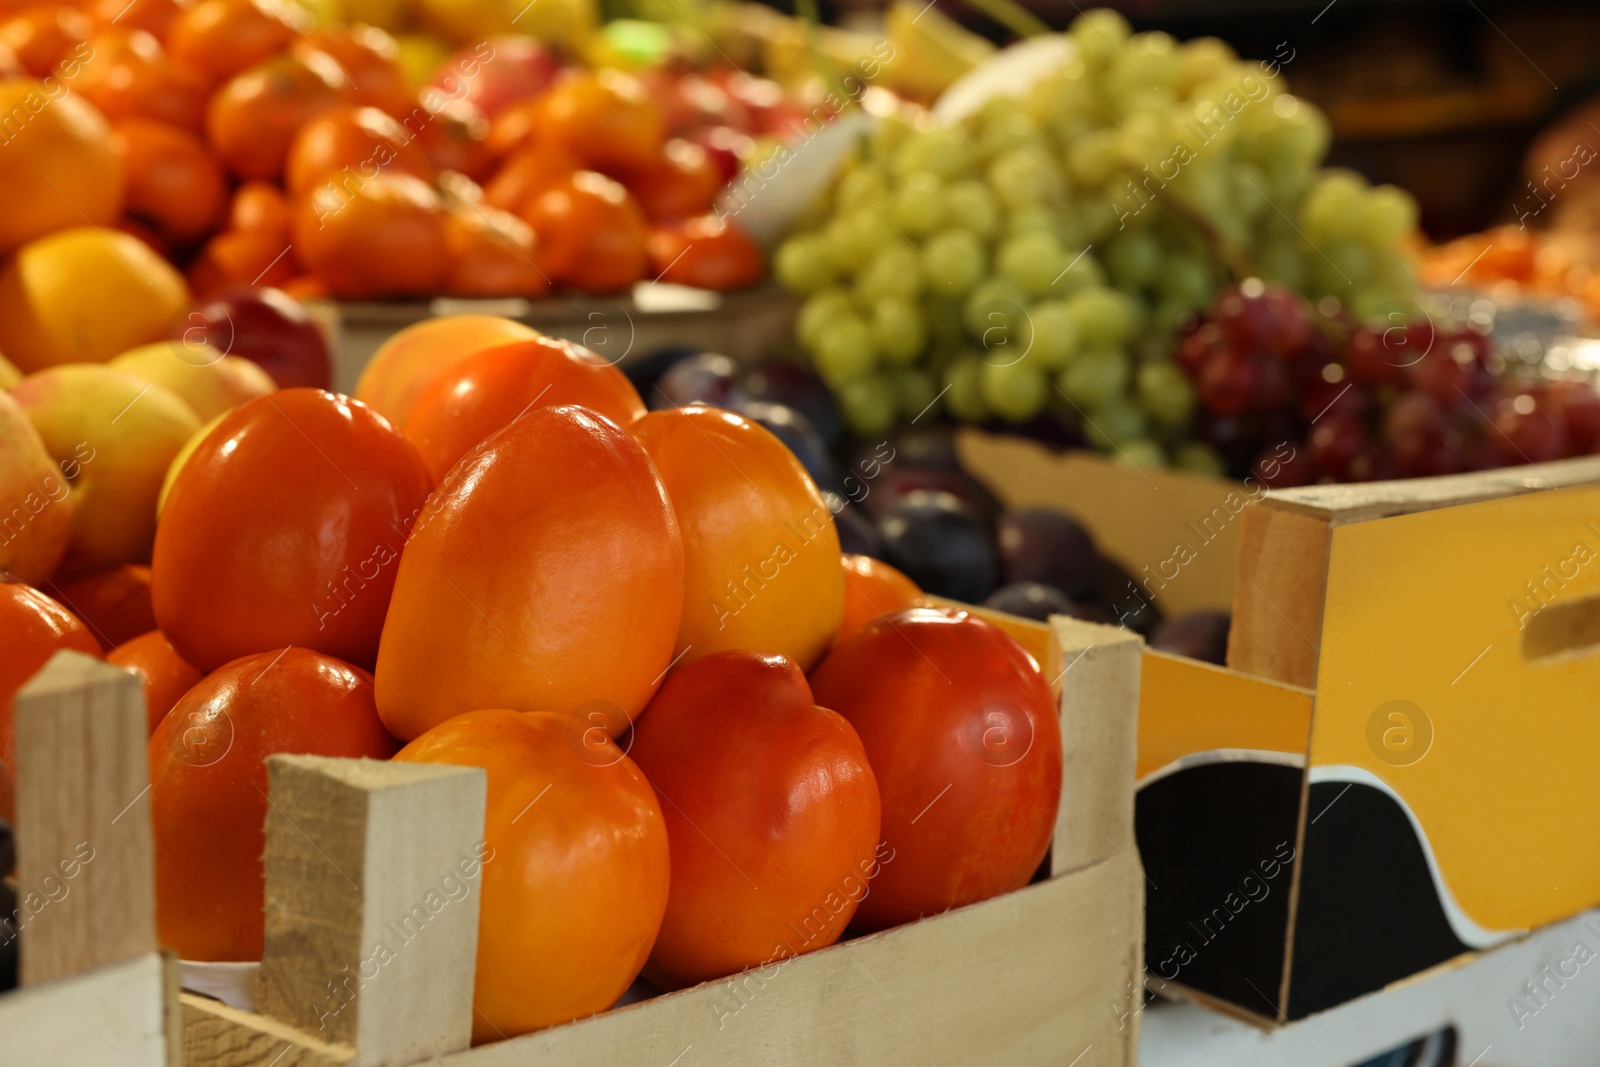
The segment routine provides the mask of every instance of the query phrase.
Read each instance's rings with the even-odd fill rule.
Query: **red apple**
[[[327,389],[331,383],[331,367],[327,342],[303,305],[287,294],[275,289],[234,288],[223,292],[212,299],[192,306],[181,318],[175,319],[169,336],[191,348],[210,346],[224,355],[241,356],[261,366],[282,389],[302,386]]]

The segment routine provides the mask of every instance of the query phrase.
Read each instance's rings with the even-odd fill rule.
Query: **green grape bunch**
[[[1195,406],[1192,387],[1171,357],[1180,326],[1229,283],[1251,275],[1280,282],[1313,299],[1334,297],[1360,317],[1415,292],[1415,276],[1402,242],[1416,226],[1417,208],[1409,194],[1392,186],[1371,187],[1352,172],[1317,168],[1329,148],[1329,123],[1315,107],[1289,94],[1278,63],[1247,63],[1214,37],[1181,43],[1161,32],[1134,34],[1120,14],[1103,8],[1080,15],[1067,31],[1075,46],[1069,59],[1020,97],[995,97],[961,122],[943,126],[911,109],[883,118],[845,165],[827,194],[774,254],[773,273],[783,287],[803,297],[796,338],[837,395],[850,428],[862,435],[881,434],[934,408],[962,422],[1025,422],[1050,411],[1080,426],[1091,444],[1136,465],[1182,463]]]

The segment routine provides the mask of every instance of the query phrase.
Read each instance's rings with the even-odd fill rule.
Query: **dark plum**
[[[952,494],[935,490],[918,489],[901,496],[878,522],[885,545],[886,560],[910,577],[920,588],[929,593],[976,604],[996,587],[996,558],[983,523],[964,502]]]
[[[826,492],[825,499],[834,516],[842,553],[869,556],[878,559],[887,559],[882,536],[871,520],[837,493]]]
[[[1147,589],[1136,582],[1132,574],[1115,561],[1101,556],[1101,584],[1095,602],[1112,614],[1116,623],[1148,636],[1164,617]]]
[[[1228,635],[1231,619],[1230,613],[1211,610],[1200,610],[1185,613],[1164,621],[1155,627],[1149,638],[1150,647],[1174,654],[1218,665],[1225,665]]]
[[[1099,588],[1101,577],[1100,558],[1092,537],[1084,527],[1071,517],[1053,510],[1039,508],[1003,514],[997,522],[996,536],[1002,579],[1005,583],[1036,582],[1055,587],[1071,600],[1093,601]]]
[[[675,408],[697,403],[733,410],[747,398],[738,384],[739,366],[729,357],[715,353],[701,352],[678,360],[665,370],[645,398],[650,409]]]
[[[989,488],[961,470],[929,467],[913,465],[898,459],[887,466],[884,474],[867,485],[868,494],[860,500],[867,512],[880,520],[906,495],[920,491],[935,491],[947,493],[961,500],[982,522],[985,528],[991,527],[1003,507]]]
[[[1053,614],[1071,614],[1076,605],[1056,588],[1036,582],[1020,582],[1002,586],[985,599],[982,606],[1020,617],[1043,621]]]
[[[677,362],[697,354],[699,350],[688,346],[669,346],[654,350],[636,357],[626,358],[617,365],[633,385],[641,397],[648,398],[653,394],[655,385],[664,373]]]
[[[739,413],[769,430],[796,456],[818,486],[824,488],[835,488],[836,480],[833,462],[825,442],[803,413],[785,405],[763,401],[747,401],[738,406]]]
[[[743,392],[754,400],[784,405],[801,413],[829,448],[836,445],[841,437],[843,426],[838,407],[833,395],[813,369],[805,364],[791,360],[773,360],[756,368],[745,377],[742,383]]]

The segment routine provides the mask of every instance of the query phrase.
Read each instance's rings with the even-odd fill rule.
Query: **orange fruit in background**
[[[5,648],[5,655],[0,657],[0,818],[14,823],[14,764],[15,760],[14,697],[18,690],[42,668],[57,651],[69,650],[100,658],[101,652],[92,635],[68,609],[44,594],[23,583],[0,576],[0,648]]]
[[[385,420],[359,402],[320,390],[295,387],[235,407],[194,449],[173,481],[161,513],[152,562],[152,592],[157,622],[185,659],[204,671],[249,653],[293,645],[315,649],[364,667],[374,661],[401,550],[433,484],[415,448]]]
[[[647,246],[650,273],[660,281],[717,291],[727,291],[756,285],[766,274],[765,254],[738,224],[709,215],[657,227],[650,235]]]
[[[405,434],[415,443],[437,482],[480,442],[536,406],[582,405],[625,427],[644,415],[647,409],[630,382],[621,372],[587,349],[565,341],[542,337],[485,350],[459,361],[435,380],[419,397],[406,424]]]
[[[669,877],[668,835],[655,793],[638,768],[601,730],[585,734],[581,723],[555,713],[475,710],[438,725],[400,750],[396,761],[485,767],[488,781],[473,1019],[473,1042],[494,1041],[607,1010],[627,991],[648,957],[667,905]]]
[[[0,273],[0,349],[25,372],[70,362],[102,362],[132,348],[162,338],[173,316],[189,301],[188,287],[173,265],[127,233],[84,226],[61,230],[25,245]]]
[[[283,50],[296,39],[296,29],[286,19],[285,15],[299,10],[292,4],[276,4],[263,0],[200,0],[173,20],[166,38],[167,48],[175,60],[207,77],[213,83],[232,77]]]
[[[513,214],[484,204],[464,203],[451,207],[446,224],[446,235],[451,265],[444,289],[448,295],[467,298],[520,297],[539,298],[549,291],[549,282],[536,266],[537,248],[535,233],[528,224]]]
[[[519,211],[547,189],[569,178],[581,168],[575,158],[558,149],[529,148],[519,150],[507,158],[484,187],[484,198],[487,203],[509,211]]]
[[[545,105],[543,94],[514,101],[498,111],[490,122],[487,145],[496,156],[503,157],[513,153],[537,148],[538,128]],[[564,151],[556,146],[549,146],[553,151]]]
[[[702,146],[686,140],[669,140],[658,158],[624,176],[624,184],[639,202],[647,218],[652,222],[676,221],[700,215],[708,211],[723,185],[722,176]]]
[[[58,78],[71,77],[70,71],[56,69],[73,54],[93,33],[93,25],[83,12],[72,6],[51,3],[28,7],[0,23],[0,43],[8,47],[28,74],[40,78],[53,75]]]
[[[108,224],[116,220],[122,208],[122,178],[119,161],[110,143],[110,128],[98,111],[56,82],[53,91],[47,84],[27,79],[0,80],[0,115],[15,116],[20,112],[28,119],[14,132],[7,130],[8,139],[0,152],[0,203],[9,207],[0,213],[0,256],[33,239],[71,226]]]
[[[144,684],[147,715],[147,732],[153,734],[157,726],[182,696],[202,679],[202,673],[180,657],[167,638],[158,630],[153,629],[123,642],[108,652],[106,661],[139,674]]]
[[[161,235],[178,244],[188,243],[211,233],[220,222],[227,202],[227,182],[221,166],[194,135],[170,125],[146,119],[121,120],[113,129],[113,142],[121,157],[126,178],[126,210],[153,225]]]
[[[418,396],[455,363],[485,349],[541,336],[536,330],[510,319],[487,315],[456,315],[424,319],[395,333],[380,346],[364,368],[353,394],[403,430]]]
[[[150,567],[129,563],[90,573],[58,585],[52,582],[50,591],[55,598],[67,606],[92,632],[103,650],[107,651],[129,639],[156,628],[150,595]]]
[[[292,226],[295,254],[302,266],[325,281],[331,294],[348,300],[433,295],[439,291],[450,269],[445,210],[432,186],[410,175],[381,173],[359,181],[336,180],[319,186],[297,205]]]
[[[30,584],[39,584],[53,574],[65,556],[72,537],[77,502],[70,483],[23,408],[5,391],[18,383],[9,379],[14,368],[0,365],[0,574],[8,573]]]
[[[701,405],[649,412],[630,428],[650,455],[671,500],[681,529],[685,556],[685,594],[676,650],[683,665],[720,650],[745,649],[783,655],[808,670],[824,656],[841,624],[844,596],[838,537],[830,510],[801,464],[778,438],[761,426],[734,413]]]
[[[523,215],[539,235],[539,268],[553,283],[569,285],[590,293],[611,292],[627,288],[640,279],[646,266],[647,224],[637,204],[621,185],[594,171],[579,171],[545,188],[523,207]]]
[[[121,28],[142,30],[162,39],[166,38],[176,20],[191,4],[185,0],[96,0],[86,8],[96,25],[103,28],[115,26]]]
[[[256,231],[281,237],[284,243],[288,244],[292,213],[292,209],[282,190],[274,183],[260,180],[242,183],[234,193],[229,210],[228,229],[236,231]]]
[[[260,959],[263,941],[264,874],[262,865],[268,798],[267,756],[280,753],[388,759],[399,744],[384,731],[375,713],[370,675],[337,659],[302,648],[281,648],[238,659],[206,676],[174,705],[149,738],[150,808],[154,836],[157,928],[161,945],[192,961],[242,961]]]
[[[568,712],[585,705],[603,711],[614,736],[643,708],[670,664],[682,603],[683,551],[671,505],[645,452],[626,431],[586,408],[536,408],[496,433],[448,473],[416,524],[400,565],[375,669],[380,710],[391,733],[411,739],[456,714],[487,707]]]
[[[231,288],[242,285],[280,287],[288,283],[297,273],[289,235],[262,230],[232,230],[217,235],[209,240],[189,267],[189,280],[197,298],[207,299]]]
[[[674,672],[635,726],[630,753],[661,799],[671,851],[671,886],[667,910],[644,976],[662,989],[678,989],[829,946],[844,932],[877,867],[880,815],[878,788],[860,739],[841,715],[818,706],[800,668],[784,657],[724,650]]]
[[[451,102],[430,116],[417,132],[419,118],[414,111],[404,120],[408,129],[416,132],[437,171],[456,171],[477,182],[485,181],[496,166],[496,157],[486,145],[488,122],[476,108],[465,100]]]
[[[174,62],[164,52],[156,38],[147,32],[122,29],[99,33],[84,46],[91,52],[71,85],[113,122],[133,117],[153,119],[198,133],[203,125],[208,88],[198,75]]]
[[[396,119],[375,107],[347,105],[328,110],[302,126],[291,141],[285,169],[285,184],[291,195],[304,196],[323,183],[330,182],[347,195],[378,173],[410,175],[432,184],[435,172],[422,147]]]
[[[659,155],[665,138],[661,110],[638,79],[618,70],[604,68],[597,71],[581,71],[559,81],[544,95],[538,134],[541,143],[566,149],[588,167],[608,171],[645,167]]]
[[[398,118],[403,118],[418,106],[416,94],[411,88],[399,63],[400,49],[394,38],[384,30],[371,25],[322,26],[309,32],[304,40],[295,44],[296,50],[314,48],[332,57],[344,70],[354,87],[358,103],[378,108]]]
[[[349,90],[344,73],[332,59],[314,50],[270,59],[232,78],[211,97],[206,118],[206,129],[211,145],[236,176],[245,179],[277,178],[282,174],[292,139],[301,127],[319,115],[347,101]]]
[[[843,619],[835,639],[835,645],[877,617],[924,605],[926,601],[922,591],[911,579],[889,564],[869,556],[844,554],[841,559],[844,582],[844,608]]]

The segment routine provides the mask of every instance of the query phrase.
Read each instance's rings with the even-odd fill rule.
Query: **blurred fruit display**
[[[1401,243],[1416,223],[1416,206],[1399,188],[1371,188],[1351,172],[1317,170],[1328,143],[1328,125],[1317,109],[1288,94],[1277,63],[1245,63],[1214,38],[1179,44],[1163,33],[1131,34],[1121,15],[1101,9],[1074,21],[1057,68],[1018,96],[997,96],[954,124],[903,114],[887,118],[842,175],[810,224],[776,251],[773,268],[780,283],[807,298],[796,328],[799,342],[838,394],[849,425],[863,435],[879,434],[936,406],[958,420],[1025,422],[1052,410],[1083,429],[1094,445],[1136,464],[1177,463],[1195,412],[1194,392],[1171,356],[1179,331],[1229,280],[1258,275],[1317,298],[1332,296],[1363,318],[1414,292],[1414,269]]]

